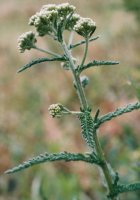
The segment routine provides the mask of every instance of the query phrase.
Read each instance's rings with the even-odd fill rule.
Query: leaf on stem
[[[43,58],[39,58],[32,61],[20,68],[20,69],[16,72],[19,73],[33,66],[34,65],[45,62],[60,61],[66,61],[66,58],[63,56],[61,57],[47,58],[48,57]]]
[[[59,152],[61,153],[55,153],[51,154],[45,153],[31,159],[27,161],[26,161],[19,165],[11,169],[7,169],[9,170],[5,171],[5,174],[9,174],[17,172],[23,170],[32,166],[38,164],[46,162],[61,161],[63,160],[67,162],[70,161],[82,161],[90,163],[94,163],[98,165],[102,162],[94,155],[89,153],[84,154],[78,153],[77,153]]]
[[[108,199],[115,199],[113,198],[118,196],[118,194],[128,192],[137,191],[135,190],[140,190],[140,182],[136,182],[138,183],[126,184],[121,184],[115,185],[113,184],[114,187],[112,192],[111,193],[107,195]]]
[[[94,120],[93,118],[94,123],[96,123],[98,119],[100,111],[100,109],[97,109],[96,114],[95,112]]]
[[[71,49],[86,43],[86,41],[84,40],[81,41],[75,44],[71,44],[69,47],[69,49]],[[100,37],[98,36],[95,37],[91,38],[90,37],[89,42],[99,39],[98,38]]]
[[[86,112],[82,113],[80,116],[79,114],[79,118],[81,125],[82,131],[82,135],[89,147],[90,146],[92,148],[96,147],[95,146],[94,137],[93,138],[94,129],[92,117],[91,117],[89,112]]]
[[[140,190],[140,182],[136,182],[138,183],[126,184],[122,184],[118,185],[116,189],[118,193],[121,193],[133,191]]]
[[[85,65],[84,65],[78,69],[79,74],[80,73],[84,70],[88,69],[88,68],[97,66],[108,65],[116,65],[120,63],[116,61],[99,61],[95,60],[91,62]]]
[[[103,123],[107,121],[111,120],[111,119],[123,114],[126,113],[130,112],[134,110],[140,109],[140,102],[137,102],[133,104],[129,104],[126,106],[121,108],[117,108],[114,112],[110,112],[105,115],[100,117],[98,120],[96,128],[97,128]]]

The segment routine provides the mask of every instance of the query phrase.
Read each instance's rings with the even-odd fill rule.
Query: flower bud
[[[56,117],[58,118],[62,116],[63,112],[63,106],[62,105],[57,103],[58,104],[54,104],[50,105],[50,107],[48,109],[50,114],[53,118]]]
[[[38,12],[29,19],[29,25],[32,25],[36,27],[37,31],[39,36],[43,36],[47,34],[49,34],[53,32],[52,27],[53,27],[53,23],[56,21],[58,14],[59,13],[55,10],[47,10],[44,8],[39,11],[41,12]]]
[[[42,10],[49,10],[47,11],[57,10],[57,5],[55,4],[49,4],[47,5],[43,5],[41,9]]]
[[[95,22],[91,19],[89,18],[83,18],[81,17],[77,22],[75,26],[74,25],[74,30],[80,35],[86,38],[87,37],[91,37],[91,36],[94,32],[96,28]]]
[[[66,27],[67,30],[71,30],[69,31],[73,30],[73,29],[77,22],[80,18],[80,15],[76,14],[73,14],[69,20],[67,21],[65,29]]]
[[[80,77],[80,80],[83,88],[84,86],[84,88],[88,85],[89,81],[89,78],[86,76],[84,75]]]
[[[58,15],[61,17],[65,17],[69,15],[69,14],[74,12],[75,10],[75,6],[71,5],[68,3],[61,3],[63,4],[59,4],[57,7]]]
[[[37,42],[35,35],[32,31],[30,31],[25,33],[24,33],[19,37],[18,42],[18,48],[21,54],[22,53],[27,49],[28,50],[29,50],[34,47],[36,42]]]

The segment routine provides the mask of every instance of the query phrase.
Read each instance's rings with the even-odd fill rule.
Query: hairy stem
[[[84,91],[81,84],[79,75],[77,75],[75,71],[76,67],[73,61],[73,59],[71,53],[68,49],[67,45],[66,45],[65,41],[63,41],[62,46],[63,49],[65,53],[65,55],[68,59],[70,63],[70,67],[73,75],[77,90],[78,95],[81,105],[82,108],[86,110],[87,110],[88,106]]]
[[[76,85],[78,96],[79,97],[82,108],[85,110],[89,107],[87,101],[85,94],[80,81],[80,77],[79,74],[76,73],[76,67],[73,61],[73,59],[70,51],[67,46],[65,42],[63,41],[62,45],[61,43],[63,49],[65,53],[65,55],[68,59],[69,60],[71,69]],[[108,167],[107,162],[106,160],[102,149],[97,135],[96,132],[96,128],[94,134],[93,132],[95,142],[95,146],[97,155],[100,160],[104,163],[99,166],[101,167],[105,177],[107,183],[109,195],[113,193],[113,181]],[[87,40],[84,57],[81,64],[82,64],[82,66],[85,61],[87,53],[88,44],[88,38]],[[117,200],[116,196],[110,199],[113,200]]]
[[[46,53],[52,56],[59,57],[60,57],[60,55],[51,51],[47,50],[45,50],[36,46],[33,47],[33,48],[44,53]]]
[[[103,164],[101,166],[103,172],[107,183],[108,188],[108,192],[111,194],[112,193],[114,188],[113,189],[113,184],[111,175],[108,167],[107,162],[105,158],[105,156],[101,147],[101,145],[97,135],[95,131],[94,135],[94,139],[96,147],[97,154],[99,157],[101,161],[102,159]],[[117,200],[117,197],[113,197],[115,198],[112,198],[112,200]]]
[[[74,30],[73,32],[72,30],[69,38],[68,47],[70,47],[72,43],[74,34]]]
[[[84,55],[81,63],[80,68],[83,67],[84,63],[86,59],[88,48],[88,38],[85,38],[85,46]]]

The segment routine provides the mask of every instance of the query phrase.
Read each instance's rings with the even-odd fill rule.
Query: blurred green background
[[[61,119],[52,119],[48,113],[48,108],[50,104],[60,102],[71,109],[79,109],[79,104],[72,83],[71,75],[62,69],[59,63],[50,63],[41,64],[20,74],[16,74],[17,69],[24,64],[35,58],[42,57],[45,55],[34,50],[20,54],[17,49],[17,39],[22,33],[33,29],[27,25],[29,17],[39,10],[42,5],[50,3],[59,3],[68,1],[48,0],[9,0],[0,0],[0,170],[1,174],[0,179],[0,200],[101,200],[105,199],[104,193],[104,189],[101,184],[101,178],[97,168],[93,166],[82,163],[66,163],[62,162],[42,164],[16,174],[10,175],[2,175],[6,169],[16,165],[23,161],[46,151],[51,152],[67,151],[74,152],[83,152],[88,150],[83,141],[80,134],[79,122],[75,118],[67,116]],[[100,60],[115,60],[120,61],[120,65],[113,67],[90,69],[85,72],[90,78],[90,82],[89,86],[86,90],[89,102],[93,109],[93,114],[99,107],[101,110],[101,114],[112,111],[117,107],[126,105],[128,103],[137,101],[140,97],[140,21],[140,0],[135,0],[131,1],[127,0],[120,0],[116,1],[110,0],[87,0],[72,0],[67,2],[69,2],[77,7],[77,12],[85,17],[90,17],[97,23],[97,29],[94,35],[100,35],[101,38],[90,44],[87,61],[95,59]],[[140,117],[140,111],[134,111],[111,121],[102,126],[99,133],[107,158],[112,165],[120,174],[122,183],[137,181],[140,179],[140,127],[139,123]],[[61,52],[55,43],[46,37],[39,39],[38,43],[40,47],[48,48],[57,52]],[[121,200],[138,200],[140,195],[140,191],[131,193],[121,195]],[[78,59],[82,57],[83,47],[77,48],[74,52]],[[75,34],[75,42],[82,40],[79,36]]]

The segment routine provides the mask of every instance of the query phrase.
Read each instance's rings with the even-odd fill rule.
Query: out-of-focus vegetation
[[[36,0],[26,0],[22,1],[16,0],[0,0],[0,71],[1,69],[0,78],[0,168],[1,174],[8,168],[15,165],[28,158],[46,151],[55,152],[64,150],[74,152],[88,151],[82,141],[78,124],[78,119],[77,121],[71,117],[71,123],[68,123],[68,118],[59,119],[52,119],[48,114],[48,108],[50,104],[60,102],[68,107],[72,109],[78,109],[78,102],[74,90],[71,86],[72,82],[71,77],[67,71],[62,71],[60,64],[41,64],[19,75],[15,74],[18,67],[37,57],[44,56],[34,50],[23,54],[19,54],[17,48],[17,37],[30,29],[27,24],[30,16],[34,14],[42,5],[50,3],[60,3],[65,1],[47,0],[38,1]],[[88,1],[83,0],[79,1],[70,0],[70,3],[76,5],[77,11],[83,16],[93,18],[97,24],[96,35],[100,34],[100,39],[89,45],[89,60],[96,58],[98,60],[106,59],[119,60],[120,66],[104,69],[91,69],[86,71],[90,78],[90,85],[86,91],[91,105],[93,106],[93,112],[97,110],[98,106],[102,110],[102,114],[140,98],[140,48],[139,25],[134,13],[126,11],[125,6],[132,5],[123,1],[100,1],[102,0]],[[80,163],[66,163],[59,162],[51,164],[45,164],[34,167],[26,171],[9,176],[3,175],[0,178],[0,200],[66,200],[100,200],[105,198],[99,192],[104,189],[99,187],[99,175],[95,167]],[[139,123],[140,111],[134,111],[110,122],[102,126],[99,133],[108,159],[113,165],[113,166],[121,175],[123,182],[131,182],[140,179],[140,127]],[[46,38],[46,41],[39,39],[40,46],[49,48],[55,51],[61,51],[54,43]],[[122,200],[138,200],[140,192],[122,195]],[[77,48],[76,53],[79,59],[83,51],[83,48]],[[136,1],[132,1],[137,11],[138,10],[140,2]],[[79,41],[81,38],[75,34],[75,41]]]
[[[124,0],[124,5],[128,11],[130,11],[134,13],[134,15],[135,13],[138,21],[139,23],[140,17],[140,1],[138,0],[128,1],[130,0]]]

